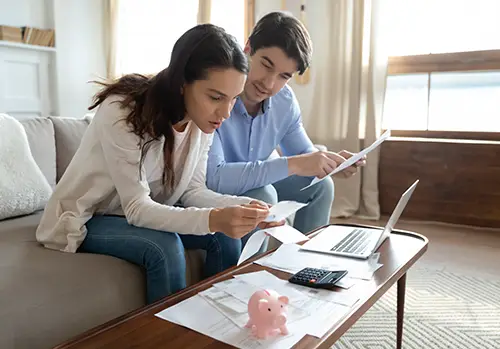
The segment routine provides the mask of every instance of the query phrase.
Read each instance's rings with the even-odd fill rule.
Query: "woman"
[[[145,267],[147,277],[147,302],[150,303],[186,287],[184,249],[207,249],[205,275],[212,275],[235,264],[241,252],[240,238],[259,225],[269,213],[267,205],[247,198],[221,195],[208,190],[205,185],[206,161],[213,133],[229,115],[235,100],[243,89],[248,69],[246,57],[235,40],[220,28],[212,25],[199,25],[186,32],[174,45],[170,66],[152,78],[134,74],[125,76],[103,88],[94,98],[94,103],[89,110],[99,107],[82,140],[79,148],[53,193],[37,231],[37,240],[49,248],[69,252],[85,252],[111,255]]]

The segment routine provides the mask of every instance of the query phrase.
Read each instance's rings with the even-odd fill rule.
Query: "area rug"
[[[451,272],[420,268],[416,268],[408,273],[407,282],[403,344],[403,349],[470,349],[474,348],[489,349],[500,349],[500,276],[491,280],[456,274]],[[396,302],[397,288],[393,287],[331,348],[336,349],[394,349],[396,341]]]

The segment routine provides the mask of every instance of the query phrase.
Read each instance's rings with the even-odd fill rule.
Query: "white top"
[[[176,174],[176,184],[172,193],[162,193],[161,179],[163,168],[163,141],[155,141],[148,150],[141,169],[142,177],[139,176],[139,165],[141,154],[140,138],[131,132],[129,127],[123,119],[128,112],[120,108],[120,103],[111,103],[120,99],[113,96],[102,103],[88,128],[74,157],[56,187],[46,207],[41,221],[36,232],[37,240],[48,248],[75,253],[87,234],[85,223],[95,214],[113,214],[124,215],[129,223],[135,226],[182,234],[192,234],[203,235],[209,233],[209,215],[211,208],[249,203],[252,199],[219,194],[206,188],[206,169],[208,154],[212,141],[213,135],[204,134],[194,123],[190,122],[183,133],[176,133],[176,149],[180,150],[174,154],[174,170]],[[178,203],[187,208],[174,207]]]

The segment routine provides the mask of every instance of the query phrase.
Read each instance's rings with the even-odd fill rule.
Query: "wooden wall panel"
[[[387,216],[391,213],[404,190],[417,179],[421,179],[402,217],[407,218],[490,227],[500,227],[500,142],[442,140],[396,138],[385,141],[381,146],[380,157],[379,182],[381,213]]]

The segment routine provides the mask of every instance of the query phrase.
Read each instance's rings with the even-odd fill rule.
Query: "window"
[[[500,132],[500,34],[500,0],[406,0],[386,0],[382,12],[386,21],[381,35],[384,49],[390,56],[382,127],[396,130],[444,131],[465,132]]]
[[[176,0],[122,0],[118,2],[117,16],[116,71],[118,75],[130,73],[155,74],[168,66],[172,49],[175,43],[183,33],[197,24],[198,0],[183,0],[181,5]]]
[[[197,25],[198,18],[199,2],[205,0],[184,0],[180,2],[173,0],[119,0],[117,9],[116,44],[116,72],[118,76],[129,73],[154,74],[168,66],[172,49],[179,37],[189,29]],[[212,0],[210,9],[211,17],[210,22],[220,26],[235,37],[242,46],[244,45],[245,19],[245,6],[248,6],[247,0]]]
[[[245,24],[245,12],[246,0],[211,0],[211,18],[210,22],[223,28],[230,34],[236,38],[242,47],[244,46]]]

